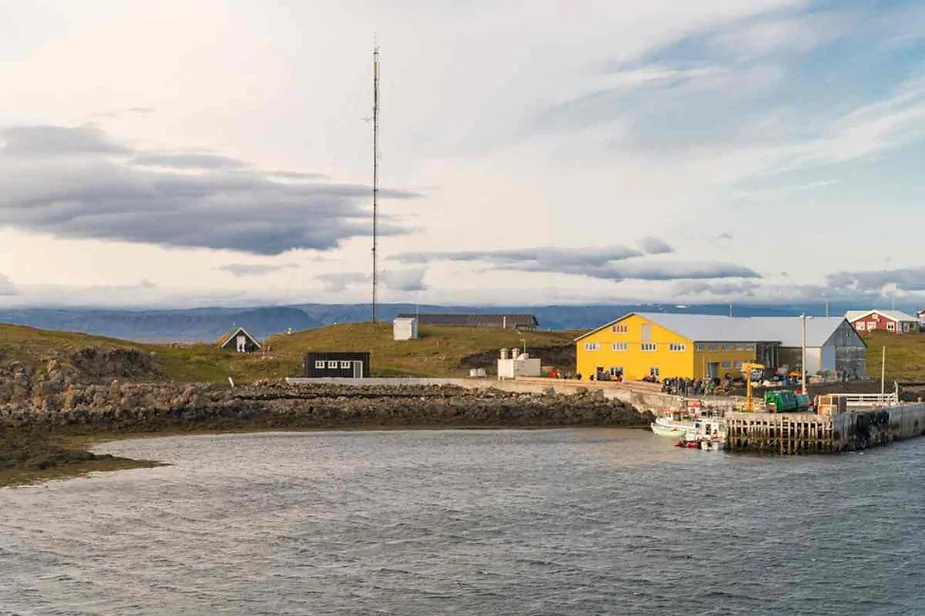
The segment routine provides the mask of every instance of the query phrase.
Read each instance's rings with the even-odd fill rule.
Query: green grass
[[[16,361],[40,365],[53,357],[91,346],[103,349],[136,349],[145,353],[156,353],[165,378],[176,381],[225,381],[229,377],[245,382],[266,378],[279,378],[301,374],[304,354],[311,351],[370,351],[373,376],[464,376],[469,370],[461,363],[465,357],[482,353],[495,353],[502,347],[521,347],[525,341],[528,353],[532,347],[572,346],[576,332],[516,332],[512,330],[442,326],[421,327],[419,340],[393,341],[391,322],[345,324],[272,337],[263,342],[265,353],[242,354],[219,349],[217,343],[185,345],[181,348],[170,345],[144,344],[74,333],[41,330],[22,326],[0,324],[0,362]]]
[[[925,334],[895,334],[887,332],[875,332],[870,334],[866,334],[862,337],[868,345],[868,353],[867,368],[870,378],[880,379],[882,360],[882,349],[886,346],[886,353],[885,372],[887,381],[925,381]]]

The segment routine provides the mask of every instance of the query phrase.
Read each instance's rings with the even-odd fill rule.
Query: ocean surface
[[[639,430],[560,430],[340,432],[173,437],[108,443],[100,451],[169,462],[173,466],[117,472],[0,491],[0,614],[838,614],[925,614],[925,438],[857,454],[777,459],[675,449],[667,440]]]

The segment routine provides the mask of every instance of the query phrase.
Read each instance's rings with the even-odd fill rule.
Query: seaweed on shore
[[[12,469],[25,470],[45,470],[68,464],[81,463],[99,460],[111,460],[113,456],[106,454],[100,455],[84,450],[65,447],[55,441],[48,430],[35,426],[22,426],[12,427],[0,425],[0,470]]]

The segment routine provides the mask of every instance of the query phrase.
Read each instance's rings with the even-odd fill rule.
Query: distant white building
[[[538,358],[530,358],[528,354],[520,352],[517,348],[512,348],[510,356],[508,354],[508,349],[501,349],[500,357],[497,362],[498,376],[499,380],[504,379],[513,379],[517,377],[539,377],[541,374],[541,360]]]
[[[412,340],[418,338],[418,319],[411,317],[399,317],[393,320],[393,339],[397,341]]]

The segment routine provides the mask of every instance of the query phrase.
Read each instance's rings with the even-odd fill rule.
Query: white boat
[[[656,435],[661,436],[677,438],[683,438],[691,430],[695,429],[695,422],[677,420],[666,417],[660,417],[650,424],[650,428]]]
[[[683,440],[687,443],[697,443],[704,450],[720,450],[724,448],[725,438],[725,424],[721,419],[715,418],[704,418],[694,422],[694,427],[686,432]]]

